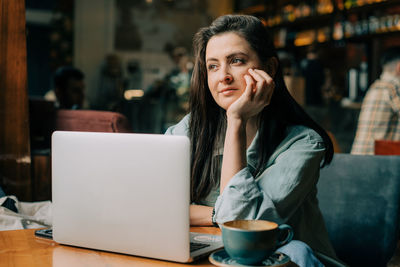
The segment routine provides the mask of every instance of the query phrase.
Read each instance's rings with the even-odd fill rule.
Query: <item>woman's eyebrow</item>
[[[243,56],[247,57],[248,55],[246,53],[242,52],[235,52],[230,54],[226,57],[229,58],[231,58],[237,56]]]
[[[226,56],[227,59],[230,59],[236,56],[241,56],[248,57],[248,55],[246,53],[242,52],[234,52]],[[218,59],[214,58],[209,58],[205,60],[207,61],[205,62],[214,61],[218,61]]]
[[[210,58],[206,59],[206,62],[213,61],[219,61],[215,58]]]

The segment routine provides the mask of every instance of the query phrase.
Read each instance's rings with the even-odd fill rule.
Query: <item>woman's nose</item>
[[[231,76],[229,73],[227,73],[224,78],[224,82],[227,83],[231,83],[233,80],[232,74]]]
[[[227,68],[221,68],[221,76],[220,81],[224,83],[231,83],[233,80],[233,76],[232,76]]]

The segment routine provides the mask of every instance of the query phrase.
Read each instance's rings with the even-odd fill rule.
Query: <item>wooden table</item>
[[[28,230],[0,231],[0,267],[11,266],[20,267],[28,267],[33,266],[44,267],[49,266],[64,267],[94,266],[98,267],[105,266],[109,267],[118,266],[124,267],[125,266],[186,266],[214,266],[206,258],[197,262],[189,264],[183,264],[158,260],[131,256],[127,255],[80,248],[62,245],[48,239],[36,237],[32,228]],[[220,229],[213,227],[192,227],[190,231],[195,232],[213,234],[220,234]]]

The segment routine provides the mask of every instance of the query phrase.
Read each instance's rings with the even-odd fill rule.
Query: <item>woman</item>
[[[242,15],[227,15],[217,19],[208,27],[201,29],[194,37],[195,63],[191,83],[190,112],[182,121],[167,130],[167,134],[189,135],[191,142],[191,199],[194,204],[190,206],[190,219],[192,225],[210,225],[236,219],[264,219],[291,225],[294,230],[294,238],[331,257],[336,256],[330,243],[316,197],[316,185],[319,175],[319,168],[330,162],[333,156],[332,143],[325,131],[312,120],[295,101],[287,91],[272,40],[261,21],[254,17]],[[292,260],[297,256],[290,253],[290,245],[284,252],[290,254]]]

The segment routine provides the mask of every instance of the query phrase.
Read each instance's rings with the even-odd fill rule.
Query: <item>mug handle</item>
[[[287,235],[285,239],[280,241],[278,241],[277,246],[278,247],[282,246],[288,243],[292,240],[293,236],[293,231],[292,227],[286,224],[282,224],[278,226],[278,228],[280,232],[285,231],[287,231]]]

